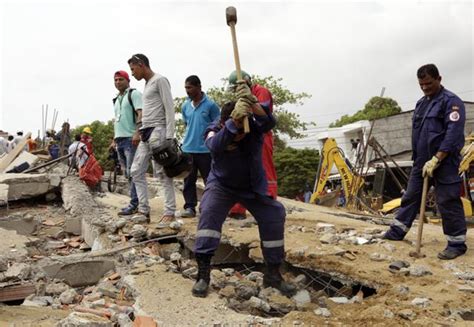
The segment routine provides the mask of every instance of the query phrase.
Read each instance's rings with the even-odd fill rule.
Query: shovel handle
[[[416,253],[420,255],[421,249],[421,243],[423,228],[424,219],[425,213],[426,201],[428,189],[428,176],[425,176],[423,182],[422,196],[421,201],[420,208],[419,221],[417,238],[416,249]]]

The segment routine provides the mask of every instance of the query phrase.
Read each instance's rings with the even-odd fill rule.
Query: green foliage
[[[185,129],[185,125],[183,119],[182,120],[181,109],[183,104],[186,100],[186,97],[176,97],[174,100],[175,118],[176,116],[175,123],[176,132],[175,134],[177,139],[181,142],[184,136]]]
[[[274,161],[278,177],[278,191],[279,195],[290,198],[295,198],[295,196],[303,191],[306,184],[313,185],[314,183],[319,161],[319,154],[318,150],[308,149],[301,150],[287,147],[274,153]]]
[[[376,119],[390,116],[401,112],[402,111],[400,107],[396,101],[390,98],[384,97],[380,97],[376,96],[371,98],[367,103],[364,108],[365,109],[360,110],[353,115],[344,115],[339,119],[329,125],[329,127],[340,127],[357,121],[366,120],[372,120]]]
[[[305,99],[311,98],[311,95],[304,93],[294,93],[281,84],[282,78],[276,78],[272,76],[266,77],[261,77],[256,75],[252,77],[252,82],[263,86],[269,89],[272,94],[274,103],[274,115],[277,120],[277,126],[274,128],[275,142],[277,148],[284,148],[286,145],[280,136],[287,135],[290,139],[301,138],[304,136],[298,130],[306,130],[308,125],[314,125],[314,123],[306,123],[301,121],[298,114],[290,112],[283,107],[288,104],[302,105]],[[227,78],[222,78],[223,85],[219,87],[212,87],[207,90],[206,95],[217,103],[220,108],[227,102],[236,100],[233,92],[228,91],[227,86],[228,83]],[[177,135],[180,140],[184,136],[184,125],[180,116],[177,122]],[[181,106],[186,98],[175,98],[175,113],[181,113]]]
[[[72,130],[72,139],[74,139],[74,136],[81,133],[84,127],[89,126],[92,131],[92,137],[93,151],[96,158],[104,170],[109,170],[113,168],[113,164],[108,158],[109,155],[108,148],[111,143],[113,139],[114,133],[114,124],[112,120],[110,120],[106,123],[96,120],[90,124],[82,125],[78,126]]]

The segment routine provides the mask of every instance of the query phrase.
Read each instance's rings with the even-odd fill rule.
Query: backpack
[[[85,182],[85,184],[89,186],[89,187],[93,187],[97,185],[100,181],[103,174],[103,171],[99,163],[96,159],[94,155],[90,155],[86,162],[84,166],[82,166],[79,170],[79,176],[81,180]]]
[[[136,123],[136,119],[137,113],[136,115],[135,109],[131,96],[132,92],[136,89],[132,88],[130,88],[128,92],[128,97],[127,95],[128,101],[129,103],[132,108],[134,114],[133,117],[133,122],[134,124]],[[118,98],[118,96],[112,99],[114,106]]]

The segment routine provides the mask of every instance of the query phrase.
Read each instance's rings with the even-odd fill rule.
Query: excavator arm
[[[318,197],[320,197],[326,184],[333,165],[335,165],[341,177],[342,184],[346,197],[354,192],[356,195],[364,183],[362,179],[356,179],[350,168],[344,159],[338,146],[334,138],[328,138],[324,144],[321,153],[321,159],[318,171],[315,190],[310,199],[310,203],[317,203]],[[358,187],[353,187],[354,180],[358,180]]]
[[[470,144],[464,147],[462,151],[463,157],[459,167],[459,174],[461,174],[469,170],[470,164],[474,159],[474,143],[470,143]]]

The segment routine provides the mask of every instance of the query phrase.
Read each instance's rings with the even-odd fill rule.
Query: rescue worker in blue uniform
[[[412,144],[413,156],[413,166],[406,191],[402,198],[401,207],[389,230],[384,235],[385,239],[397,241],[403,239],[412,225],[421,205],[421,195],[424,176],[432,177],[434,181],[436,200],[437,205],[442,218],[442,226],[447,242],[447,247],[437,255],[439,259],[450,260],[462,255],[467,251],[466,240],[466,222],[461,199],[461,179],[458,173],[461,156],[460,152],[464,144],[465,107],[461,99],[441,85],[441,77],[437,68],[434,64],[428,64],[418,68],[417,75],[420,87],[425,95],[417,102],[413,118]]]
[[[266,270],[264,274],[264,287],[273,287],[278,289],[286,295],[292,295],[296,290],[294,286],[285,282],[282,277],[279,270],[284,258],[284,236],[285,210],[282,204],[267,195],[267,183],[262,161],[262,150],[264,134],[271,130],[275,125],[275,120],[269,109],[261,106],[256,98],[245,83],[239,83],[237,90],[237,103],[228,103],[223,106],[220,119],[209,126],[205,133],[205,143],[211,152],[212,160],[211,168],[200,206],[200,216],[197,232],[194,252],[198,266],[198,275],[197,280],[192,289],[192,295],[200,297],[207,296],[210,279],[210,267],[211,259],[220,242],[222,226],[231,207],[238,202],[243,204],[255,218],[258,224],[262,251],[266,266]],[[248,117],[250,129],[248,135],[243,132],[243,117]]]

